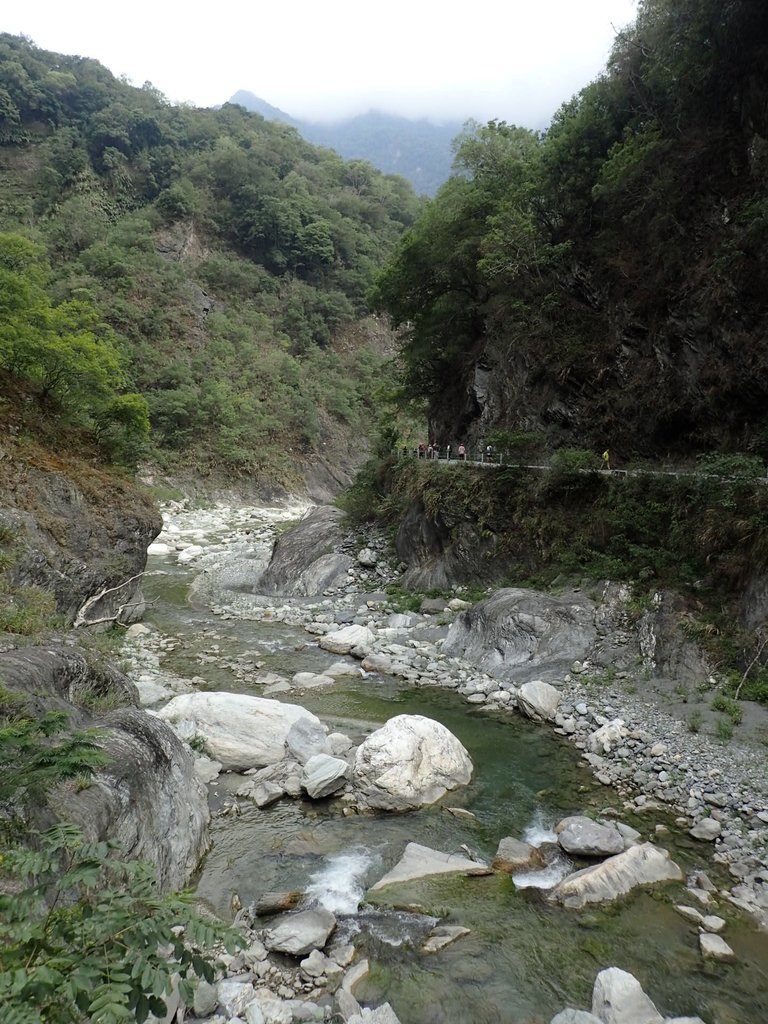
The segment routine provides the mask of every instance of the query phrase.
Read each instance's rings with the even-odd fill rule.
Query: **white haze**
[[[237,89],[246,89],[295,116],[315,120],[333,120],[374,108],[411,117],[452,120],[497,118],[532,127],[544,127],[557,107],[602,71],[616,31],[634,19],[638,0],[505,0],[482,0],[460,4],[452,0],[389,0],[385,5],[348,0],[296,0],[292,3],[228,0],[204,6],[142,0],[123,6],[88,0],[32,0],[8,6],[0,21],[0,30],[28,35],[42,48],[95,58],[138,86],[149,80],[173,101],[209,106],[225,102]]]

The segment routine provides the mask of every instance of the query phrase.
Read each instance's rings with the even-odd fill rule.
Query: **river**
[[[549,731],[519,716],[495,716],[471,706],[452,690],[412,689],[403,679],[370,675],[340,678],[333,687],[284,698],[309,708],[330,726],[357,741],[396,713],[422,714],[444,723],[465,745],[476,767],[473,783],[430,808],[411,813],[343,816],[339,801],[281,801],[264,810],[240,800],[240,815],[218,814],[229,802],[242,777],[224,774],[210,788],[212,846],[195,881],[198,896],[224,917],[230,917],[234,893],[245,906],[266,891],[303,890],[338,914],[340,929],[371,962],[371,973],[355,992],[362,1002],[390,1001],[403,1024],[546,1024],[563,1006],[589,1007],[595,974],[613,964],[633,973],[665,1016],[699,1014],[708,1024],[753,1024],[766,1019],[768,940],[744,915],[721,907],[716,912],[728,918],[727,940],[738,956],[735,964],[704,962],[699,951],[697,929],[673,910],[673,903],[690,903],[681,886],[668,886],[612,906],[575,912],[548,903],[538,888],[522,888],[503,873],[474,878],[441,878],[409,884],[366,903],[366,889],[398,860],[408,840],[448,852],[469,851],[490,861],[504,835],[541,840],[562,816],[622,806],[619,796],[595,781],[577,751]],[[255,509],[221,509],[173,513],[150,556],[145,591],[150,603],[145,622],[153,628],[152,643],[137,654],[136,645],[125,648],[136,675],[162,682],[169,677],[194,678],[197,688],[263,694],[254,678],[263,673],[319,672],[333,660],[301,626],[255,618],[245,573],[227,573],[228,591],[200,585],[202,571],[209,576],[235,551],[241,566],[263,564],[275,531],[289,513]],[[706,861],[701,847],[665,820],[671,831],[662,840],[684,869],[704,866],[717,881],[719,867]],[[471,928],[471,933],[435,955],[420,954],[417,947],[436,919]],[[621,817],[652,839],[660,818]],[[198,544],[201,554],[180,563],[175,547]],[[475,817],[453,816],[445,807],[463,807]]]

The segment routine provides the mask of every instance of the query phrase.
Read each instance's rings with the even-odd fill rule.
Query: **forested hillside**
[[[495,122],[464,138],[458,152],[457,175],[445,185],[403,242],[377,286],[374,299],[403,329],[404,399],[428,397],[432,435],[442,444],[492,435],[511,445],[521,438],[543,451],[564,446],[610,447],[619,458],[671,456],[676,461],[713,448],[768,455],[768,80],[768,7],[746,0],[641,0],[636,24],[618,36],[606,72],[562,107],[543,135]]]
[[[2,414],[16,432],[57,435],[57,443],[89,448],[132,465],[147,455],[164,467],[195,466],[204,472],[251,473],[288,483],[296,455],[341,446],[364,432],[371,418],[372,394],[390,340],[384,326],[367,316],[365,296],[374,274],[420,207],[407,182],[310,146],[292,129],[228,105],[217,111],[170,105],[149,83],[139,90],[119,80],[94,60],[45,52],[26,39],[2,34],[0,43],[0,266]]]
[[[409,180],[419,194],[433,196],[450,175],[452,160],[452,142],[462,129],[461,121],[435,123],[426,119],[415,120],[374,110],[358,115],[327,122],[300,121],[246,90],[238,90],[229,101],[261,114],[266,118],[293,125],[305,139],[315,144],[331,148],[347,159],[365,159],[382,171],[401,175]]]

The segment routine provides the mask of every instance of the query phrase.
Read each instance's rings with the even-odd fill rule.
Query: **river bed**
[[[340,678],[333,687],[282,698],[303,705],[356,742],[397,713],[421,714],[442,722],[467,747],[476,768],[472,784],[429,808],[405,814],[342,815],[340,801],[281,801],[262,811],[242,800],[239,815],[216,813],[231,803],[241,776],[224,775],[210,787],[212,847],[196,879],[197,895],[224,917],[230,917],[234,895],[245,906],[266,891],[307,890],[339,916],[340,930],[371,960],[371,973],[355,992],[362,1002],[390,1001],[403,1024],[546,1024],[563,1006],[588,1007],[595,974],[613,964],[633,973],[665,1016],[699,1014],[709,1024],[755,1024],[764,1019],[768,990],[768,940],[744,914],[718,909],[728,920],[727,940],[738,956],[735,964],[710,963],[700,957],[697,929],[672,909],[673,902],[689,903],[682,886],[668,886],[609,907],[573,912],[548,903],[538,889],[517,887],[509,875],[432,879],[385,891],[369,904],[364,902],[365,890],[398,860],[409,840],[450,853],[466,849],[490,861],[502,836],[543,838],[560,817],[622,806],[620,798],[596,781],[576,750],[548,731],[519,716],[495,716],[469,705],[454,691],[411,687],[402,679],[372,675]],[[333,660],[301,626],[250,617],[247,577],[229,580],[233,593],[243,599],[217,603],[200,583],[200,572],[215,572],[217,552],[236,548],[257,567],[267,557],[276,525],[299,511],[221,509],[177,514],[151,554],[145,592],[151,604],[144,621],[166,639],[133,672],[194,679],[195,688],[263,694],[254,677],[267,672],[320,671]],[[701,846],[673,827],[662,839],[684,869],[704,867],[717,880],[718,867],[707,862]],[[420,940],[436,919],[469,927],[472,933],[435,955],[417,953]],[[659,820],[622,817],[652,839]],[[201,555],[180,563],[175,545],[199,544]],[[476,818],[455,817],[446,807],[469,809]]]

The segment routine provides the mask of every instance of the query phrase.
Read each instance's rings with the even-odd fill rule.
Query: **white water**
[[[364,847],[355,847],[329,858],[323,868],[311,876],[305,893],[312,903],[316,903],[335,914],[355,915],[366,889],[364,880],[370,868],[378,859],[373,852]]]
[[[541,808],[537,808],[531,822],[525,829],[523,834],[523,838],[528,844],[537,848],[544,843],[557,843],[557,836],[553,829],[552,822],[545,823],[544,815]]]
[[[574,866],[572,861],[562,853],[558,853],[553,861],[542,869],[513,874],[513,883],[517,889],[531,888],[546,889],[551,889],[573,870]],[[557,843],[557,835],[553,830],[551,822],[546,822],[541,808],[537,808],[530,823],[525,829],[523,835],[524,841],[537,848],[546,843]]]

